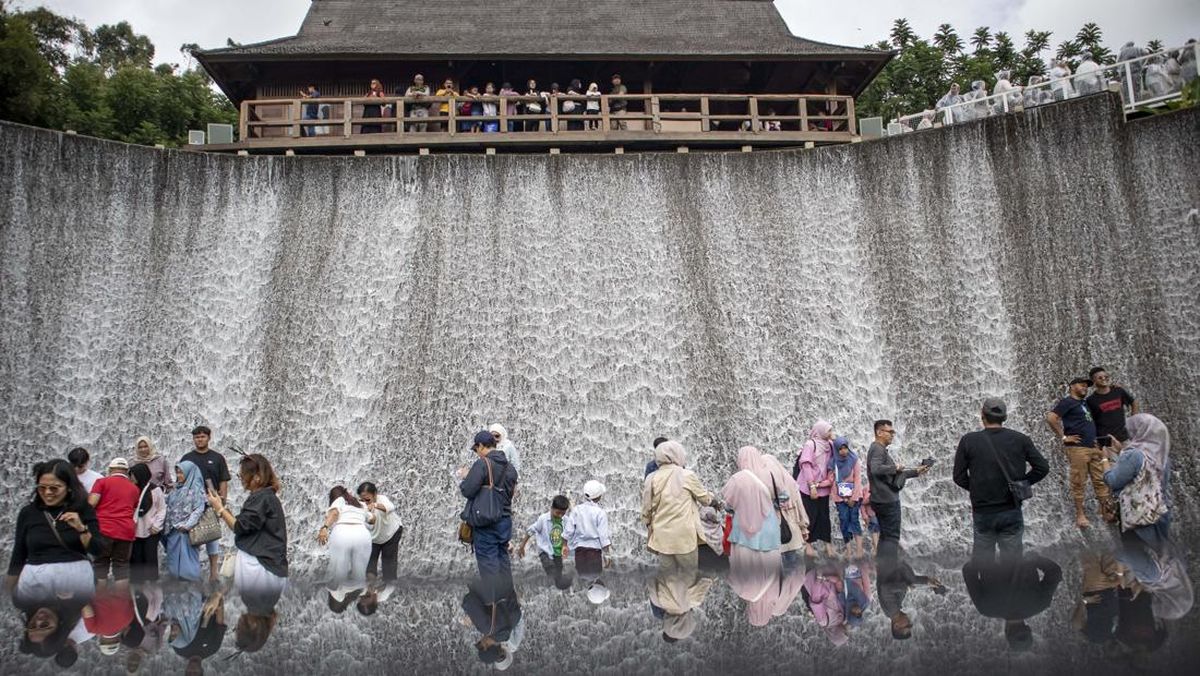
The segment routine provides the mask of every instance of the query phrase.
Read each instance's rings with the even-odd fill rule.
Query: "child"
[[[591,82],[585,95],[587,96],[585,111],[586,115],[600,115],[600,101],[601,93],[597,83]],[[598,122],[588,120],[588,129],[593,130],[598,129]]]
[[[862,518],[867,521],[868,532],[872,541],[872,552],[878,554],[878,545],[880,537],[880,529],[879,522],[870,501],[870,487],[869,482],[863,482],[863,498],[860,509]]]
[[[584,486],[585,501],[574,509],[566,529],[566,538],[575,554],[576,570],[580,576],[594,578],[599,576],[605,566],[603,552],[611,552],[611,542],[607,514],[599,503],[606,490],[603,484],[595,480],[589,480]]]
[[[847,556],[851,555],[851,544],[855,544],[853,556],[860,559],[864,556],[860,515],[860,506],[863,500],[863,483],[860,479],[861,468],[856,454],[851,451],[848,439],[842,435],[834,440],[834,453],[831,459],[831,468],[834,474],[834,489],[832,499],[837,509],[840,527]]]
[[[539,549],[539,559],[544,570],[560,590],[570,587],[570,579],[563,576],[563,560],[569,553],[565,534],[571,522],[567,514],[571,505],[567,496],[559,495],[553,498],[550,511],[541,515],[527,530],[527,534],[518,548],[518,557],[523,559],[528,541],[533,537]]]

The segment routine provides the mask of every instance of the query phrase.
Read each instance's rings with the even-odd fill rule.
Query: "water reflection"
[[[1027,554],[1021,559],[1002,558],[998,561],[989,561],[973,558],[962,567],[962,575],[968,593],[976,609],[984,617],[1004,620],[1004,634],[1011,649],[1019,651],[1030,650],[1033,644],[1033,633],[1026,621],[1043,612],[1049,607],[1062,577],[1062,568],[1050,558],[1036,554]]]

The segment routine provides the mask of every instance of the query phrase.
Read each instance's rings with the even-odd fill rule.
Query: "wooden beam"
[[[242,101],[240,105],[239,135],[238,137],[239,141],[243,141],[248,140],[248,127],[250,111],[250,101]]]

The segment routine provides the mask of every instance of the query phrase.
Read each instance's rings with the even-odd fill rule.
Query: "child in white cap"
[[[606,565],[604,554],[611,552],[611,536],[606,512],[599,503],[606,490],[603,484],[595,480],[590,480],[585,483],[583,491],[585,499],[573,509],[564,534],[575,557],[576,572],[582,577],[598,577]]]

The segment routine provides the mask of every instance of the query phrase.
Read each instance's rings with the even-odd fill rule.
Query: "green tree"
[[[948,55],[955,55],[961,53],[965,45],[963,41],[953,27],[947,23],[943,23],[938,28],[933,38],[933,43],[944,52]]]
[[[110,74],[125,66],[150,68],[156,50],[148,37],[134,33],[131,25],[127,21],[112,25],[101,25],[93,31],[82,36],[82,46],[89,55]]]
[[[890,36],[892,44],[897,48],[903,49],[909,45],[915,38],[915,34],[906,19],[901,18],[894,21]]]
[[[1013,68],[1016,64],[1017,53],[1013,42],[1009,35],[1005,32],[998,32],[993,36],[994,44],[992,51],[993,59],[998,68]]]
[[[1156,39],[1152,39],[1146,44],[1146,48],[1147,52],[1152,53],[1163,51],[1164,47],[1162,40]]]
[[[39,51],[51,66],[60,71],[68,65],[72,57],[72,52],[80,34],[87,30],[85,26],[75,19],[58,15],[43,7],[21,12],[15,15],[27,22],[39,43]]]
[[[970,43],[974,48],[976,54],[987,51],[991,43],[991,36],[989,27],[979,27],[975,30],[970,39]]]
[[[1103,34],[1099,26],[1091,22],[1087,22],[1075,36],[1075,41],[1081,48],[1081,52],[1089,52],[1098,64],[1109,64],[1115,61],[1113,53],[1102,44]]]
[[[8,14],[0,3],[0,118],[28,124],[41,125],[43,121],[53,119],[56,112],[54,104],[57,89],[54,68],[44,55],[32,26],[21,16]]]

